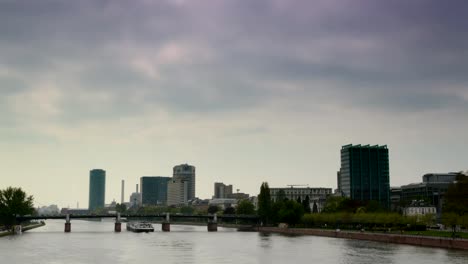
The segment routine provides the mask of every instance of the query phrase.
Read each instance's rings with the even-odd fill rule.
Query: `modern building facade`
[[[144,176],[140,178],[140,184],[142,199],[142,205],[164,205],[167,203],[168,183],[171,179],[170,177],[156,176]]]
[[[216,182],[214,184],[214,194],[213,199],[228,198],[233,192],[233,186],[231,185],[225,185],[224,183]]]
[[[389,156],[388,149],[386,145],[381,146],[377,145],[373,146],[367,145],[350,145],[342,146],[341,153],[341,165],[338,182],[338,188],[342,195],[350,198],[354,200],[365,201],[378,201],[380,205],[388,209],[390,205],[389,166]]]
[[[422,176],[423,182],[419,183],[414,183],[406,185],[401,186],[401,196],[400,198],[403,203],[409,204],[414,201],[419,201],[421,200],[427,203],[428,205],[433,206],[437,209],[437,213],[440,215],[443,203],[443,198],[445,193],[448,189],[450,184],[452,184],[461,173],[455,172],[451,172],[449,173],[429,173]]]
[[[173,181],[178,182],[184,182],[188,185],[187,194],[187,200],[193,200],[196,196],[196,186],[195,181],[196,183],[195,172],[195,167],[187,164],[182,164],[173,167]]]
[[[89,211],[92,211],[98,208],[104,208],[105,204],[105,195],[106,175],[106,171],[101,169],[94,169],[90,171],[89,190],[89,208],[88,206]]]
[[[174,178],[168,182],[167,201],[167,205],[171,206],[174,205],[176,206],[181,205],[187,205],[189,200],[188,198],[189,196],[190,184],[189,182],[182,179],[174,179]],[[194,199],[189,199],[192,200]]]
[[[293,200],[297,200],[299,197],[301,200],[305,200],[307,195],[309,197],[310,207],[313,208],[313,203],[317,204],[318,211],[320,212],[324,205],[328,196],[332,194],[332,188],[321,188],[323,187],[313,188],[308,187],[304,188],[299,188],[287,187],[281,188],[270,188],[270,195],[272,200],[277,201],[281,193],[288,199]]]

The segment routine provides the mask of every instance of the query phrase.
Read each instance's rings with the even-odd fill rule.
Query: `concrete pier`
[[[116,220],[114,227],[114,231],[117,232],[121,232],[121,224],[120,213],[117,213]]]
[[[217,222],[208,222],[207,227],[208,232],[216,232],[217,230],[217,226],[218,226]]]
[[[166,218],[164,222],[163,220],[162,227],[162,231],[166,232],[170,232],[170,214],[168,213],[166,213]]]
[[[209,221],[211,220],[208,221],[207,228],[208,232],[216,232],[217,230],[217,225],[218,227],[217,220],[217,214],[215,213],[213,217],[213,220]]]
[[[15,225],[13,229],[14,230],[14,234],[22,234],[22,226],[20,225]]]
[[[168,222],[163,222],[162,225],[162,231],[166,232],[170,232],[170,223]]]
[[[64,232],[69,233],[67,232],[71,232],[71,227],[70,216],[68,213],[66,216],[66,221],[65,225]]]
[[[121,232],[121,223],[117,223],[116,221],[114,228],[114,231],[117,232]]]
[[[69,233],[67,232],[71,232],[71,223],[69,222],[67,223],[66,221],[65,225],[64,232]]]

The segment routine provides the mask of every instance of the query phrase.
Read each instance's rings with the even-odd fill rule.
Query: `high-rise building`
[[[90,171],[89,190],[89,207],[88,207],[90,211],[94,210],[98,208],[104,208],[105,202],[105,182],[106,174],[105,170],[99,169],[94,169]]]
[[[161,205],[166,204],[167,200],[168,183],[171,179],[170,177],[152,176],[144,176],[140,178],[140,185],[142,197],[142,201],[143,205]]]
[[[233,190],[233,186],[231,185],[225,185],[224,183],[216,182],[214,184],[214,195],[213,197],[214,199],[219,198],[227,198],[231,195],[232,195]]]
[[[188,202],[188,194],[190,186],[189,187],[189,182],[181,179],[174,179],[174,178],[168,182],[167,205],[186,205]]]
[[[381,206],[389,209],[390,201],[389,170],[389,158],[388,149],[386,145],[381,146],[377,145],[373,146],[365,145],[351,145],[342,146],[341,153],[341,167],[338,180],[339,190],[343,195],[354,200],[367,201],[378,201]]]
[[[188,186],[187,195],[187,200],[192,200],[196,197],[195,186],[195,167],[187,164],[180,164],[182,165],[178,165],[173,168],[173,181],[180,182],[186,182]]]

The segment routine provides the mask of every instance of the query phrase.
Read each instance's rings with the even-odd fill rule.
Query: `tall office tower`
[[[170,177],[152,176],[144,176],[140,178],[140,185],[142,197],[142,201],[143,205],[165,205],[167,201],[168,182],[172,179]]]
[[[105,183],[106,173],[104,170],[100,169],[94,169],[90,171],[90,175],[89,196],[89,207],[88,207],[90,211],[94,210],[98,208],[104,208],[105,200]]]
[[[389,208],[390,204],[389,168],[389,157],[388,150],[386,145],[381,146],[377,145],[373,146],[365,145],[351,145],[342,146],[341,153],[341,167],[338,181],[341,191],[345,196],[355,200],[366,201],[376,200],[385,208]]]
[[[122,180],[121,185],[121,204],[125,203],[124,202],[124,190],[125,182],[126,181]]]
[[[187,164],[180,164],[182,165],[178,165],[173,168],[173,181],[180,182],[180,181],[187,182],[188,186],[187,195],[187,200],[191,200],[195,198],[196,197],[195,188],[195,167]]]
[[[232,195],[233,186],[231,185],[226,185],[223,183],[215,182],[214,185],[214,194],[213,198],[227,198],[231,195]]]
[[[188,200],[188,195],[190,187],[190,186],[189,182],[182,179],[174,179],[174,178],[168,182],[167,203],[167,205],[171,206],[172,205],[186,205],[189,199]]]

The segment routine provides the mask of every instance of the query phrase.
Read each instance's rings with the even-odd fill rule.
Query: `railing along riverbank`
[[[258,227],[257,231],[294,235],[309,235],[329,237],[352,239],[365,240],[389,243],[403,244],[421,246],[434,247],[452,249],[457,249],[468,250],[468,239],[452,238],[435,237],[419,236],[415,235],[393,234],[373,233],[365,232],[342,231],[318,229],[296,228],[263,227]]]

